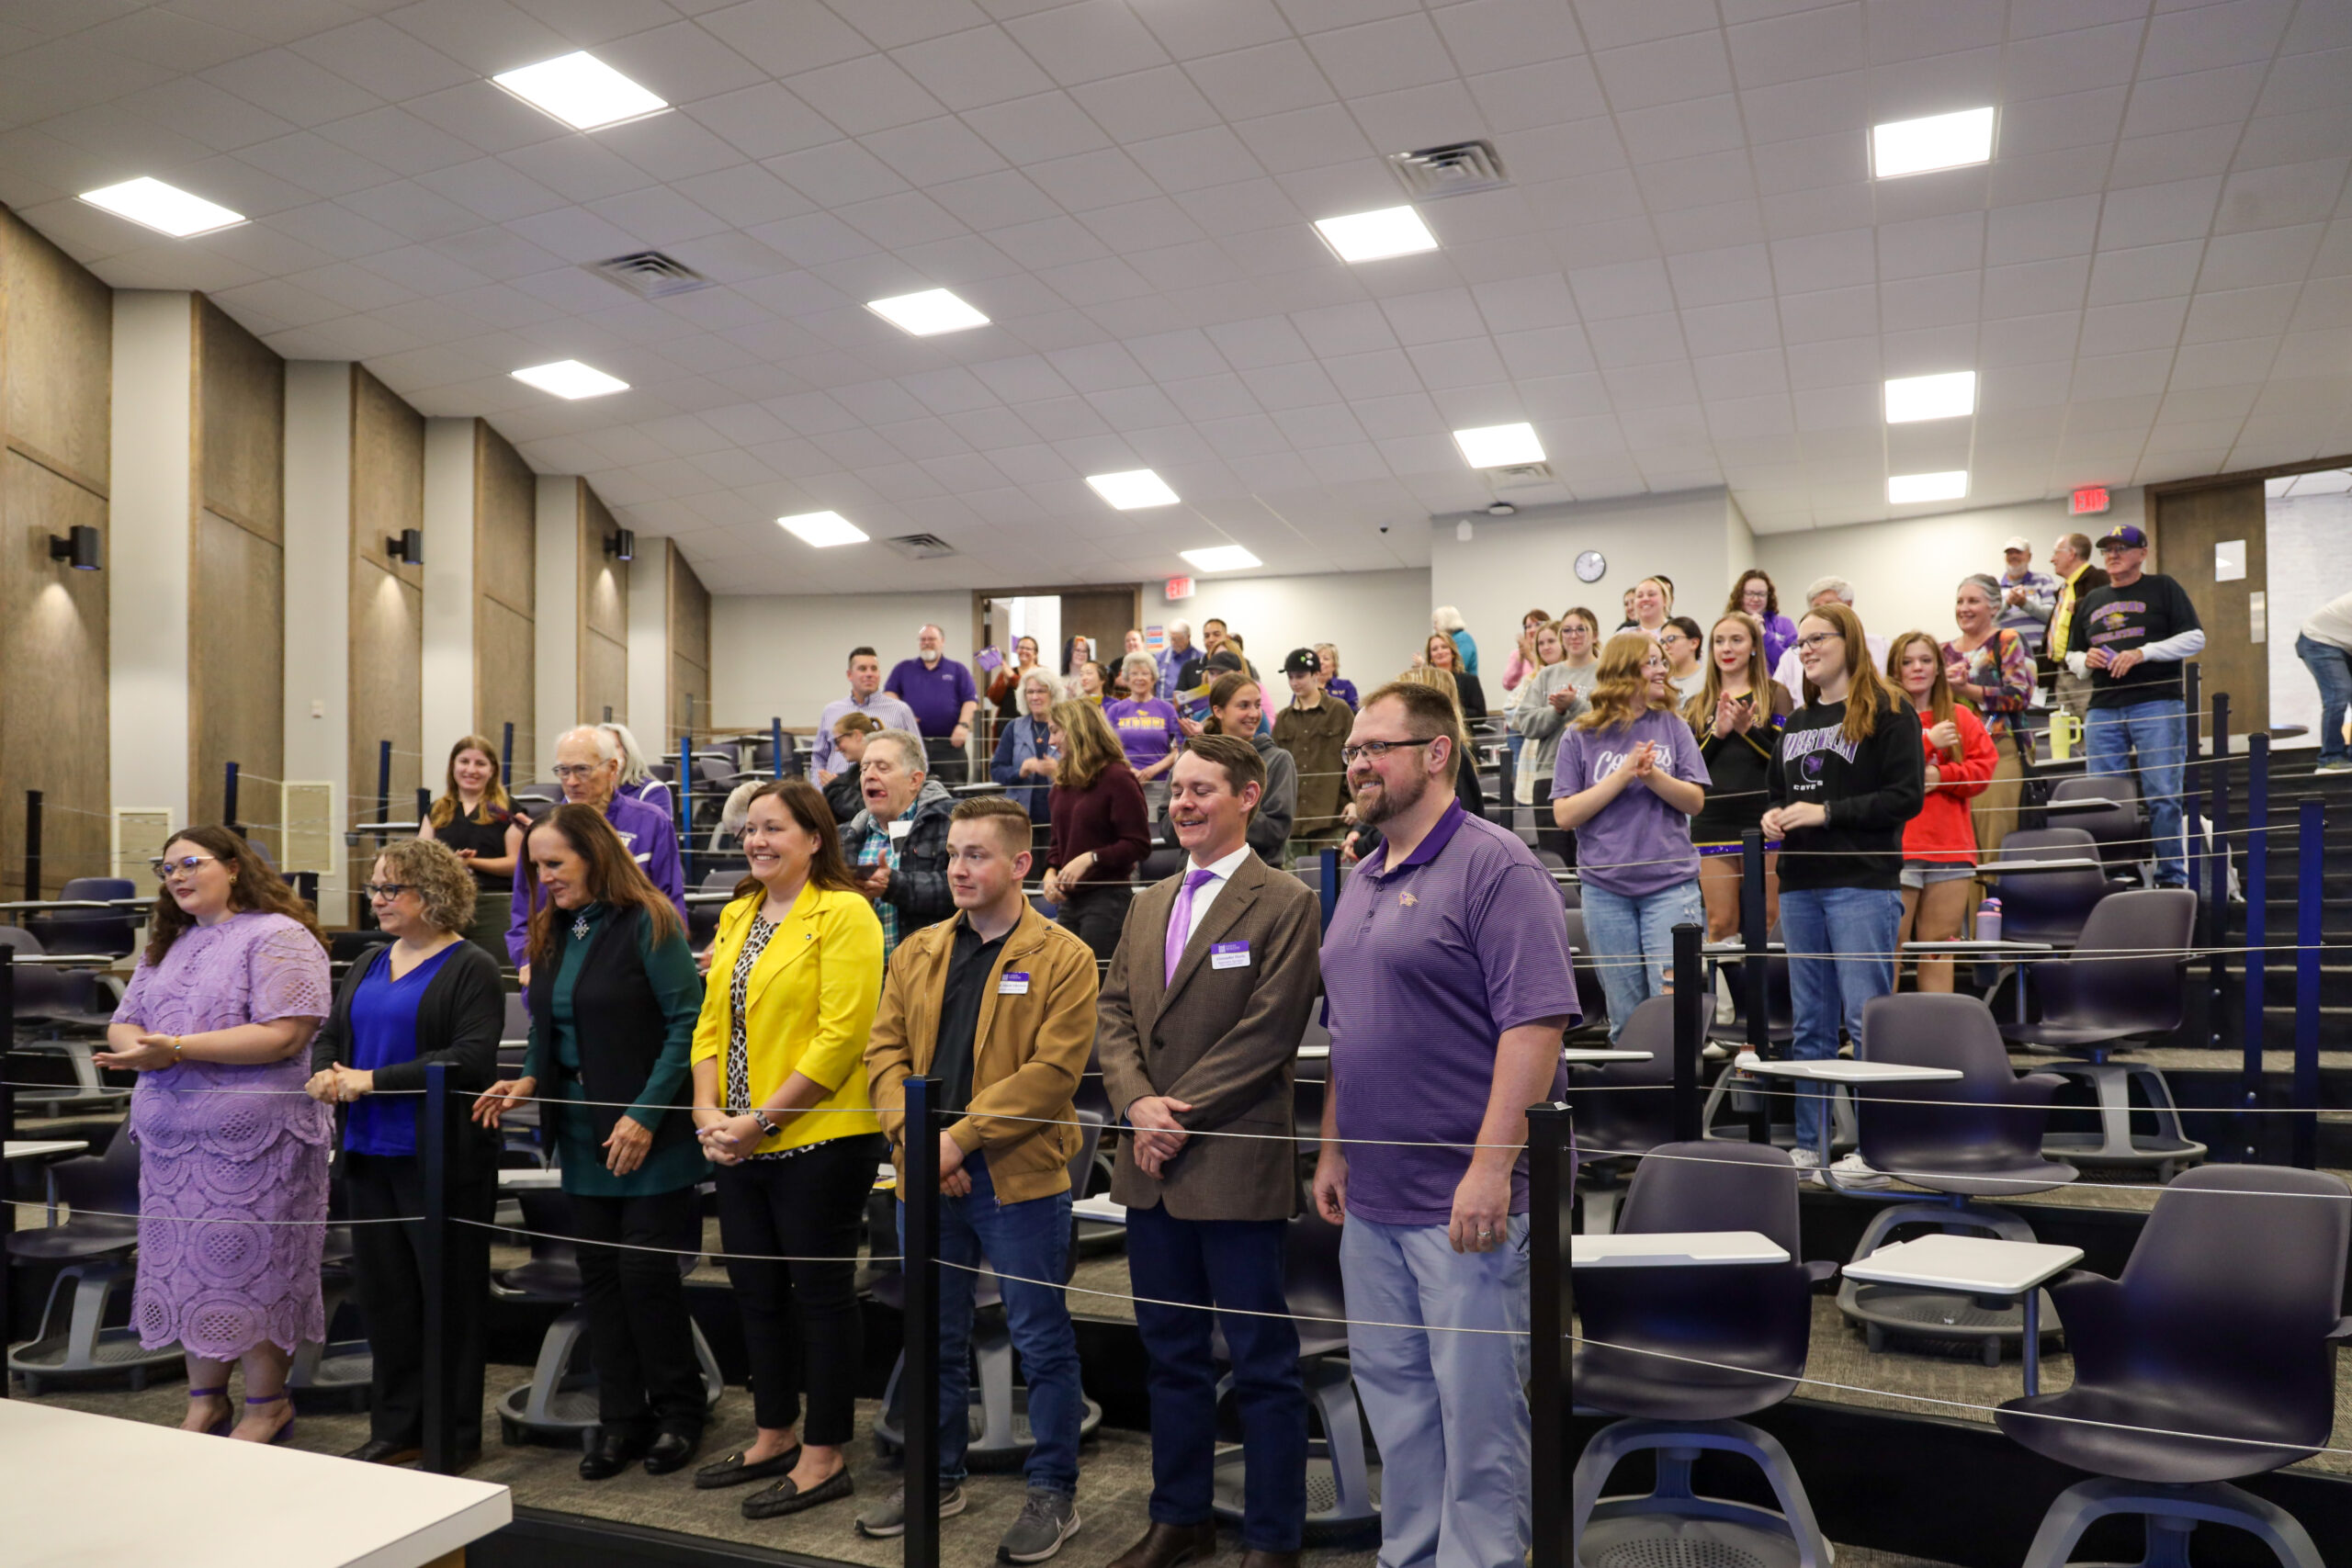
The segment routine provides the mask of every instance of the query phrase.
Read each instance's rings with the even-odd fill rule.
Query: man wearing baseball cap
[[[2136,760],[2140,791],[2149,808],[2158,886],[2187,886],[2180,799],[2187,734],[2180,663],[2201,651],[2206,637],[2188,593],[2169,576],[2143,571],[2149,540],[2141,527],[2125,524],[2110,530],[2097,542],[2109,582],[2084,595],[2073,613],[2068,631],[2067,667],[2091,682],[2090,711],[2085,728],[2090,776],[2125,776]]]
[[[2017,632],[2031,652],[2041,652],[2060,584],[2055,578],[2032,569],[2032,549],[2025,536],[2010,536],[2003,546],[2006,568],[1998,579],[2002,594],[1996,627]]]
[[[1273,719],[1273,743],[1290,753],[1296,765],[1297,793],[1289,854],[1314,852],[1335,840],[1343,829],[1342,813],[1346,803],[1345,769],[1340,754],[1353,723],[1353,713],[1322,686],[1320,657],[1314,648],[1293,649],[1282,664],[1292,693],[1292,702]]]

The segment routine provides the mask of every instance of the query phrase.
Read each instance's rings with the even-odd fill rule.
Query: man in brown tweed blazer
[[[1266,784],[1263,762],[1249,739],[1209,734],[1192,740],[1171,770],[1170,821],[1188,858],[1183,871],[1135,897],[1100,997],[1097,1049],[1113,1108],[1132,1131],[1121,1143],[1112,1196],[1125,1206],[1138,1328],[1148,1356],[1154,1472],[1149,1529],[1111,1568],[1171,1568],[1215,1553],[1211,1480],[1216,1420],[1209,1308],[1215,1305],[1231,1355],[1247,1461],[1242,1568],[1295,1568],[1304,1517],[1307,1418],[1283,1291],[1284,1231],[1299,1201],[1293,1121],[1293,1071],[1297,1043],[1320,990],[1318,901],[1299,879],[1267,866],[1245,845],[1246,828]]]

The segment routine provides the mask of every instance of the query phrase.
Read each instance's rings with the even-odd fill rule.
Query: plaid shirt
[[[896,877],[900,865],[900,847],[906,840],[889,837],[885,824],[869,818],[869,828],[858,854],[860,866],[887,865]],[[888,899],[876,899],[873,906],[882,927],[886,964],[900,938],[899,913]],[[900,820],[910,819],[915,807],[911,804]]]

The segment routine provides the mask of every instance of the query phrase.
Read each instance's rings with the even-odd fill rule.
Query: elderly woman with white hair
[[[670,785],[651,772],[652,760],[627,725],[615,721],[605,721],[595,727],[611,736],[620,750],[621,765],[616,791],[672,816],[675,816],[674,795]]]
[[[1432,632],[1444,634],[1453,643],[1458,653],[1457,670],[1475,677],[1478,674],[1478,656],[1475,639],[1466,628],[1464,620],[1457,607],[1451,605],[1441,605],[1434,610],[1431,619]]]
[[[1849,609],[1856,609],[1856,595],[1852,583],[1841,576],[1830,575],[1815,580],[1806,590],[1806,610],[1816,610],[1832,604],[1839,604]],[[1773,680],[1790,693],[1799,706],[1804,705],[1803,674],[1798,649],[1792,642],[1773,670]],[[1885,669],[1890,639],[1883,635],[1864,631],[1869,660],[1874,671]]]
[[[2000,583],[1988,573],[1965,577],[1956,587],[1954,617],[1959,636],[1939,646],[1954,699],[1981,716],[1998,760],[1991,783],[1974,802],[1976,843],[1982,858],[1993,859],[2016,824],[2023,773],[2018,725],[2029,709],[2036,681],[2034,660],[2022,633],[1996,624],[2004,597]]]
[[[1025,807],[1035,826],[1042,829],[1050,826],[1050,788],[1058,767],[1058,753],[1050,743],[1048,714],[1062,694],[1059,683],[1050,672],[1039,668],[1024,672],[1018,692],[1023,713],[1001,726],[991,766],[991,779],[1004,786],[1009,796]]]
[[[619,792],[623,754],[619,740],[603,727],[582,726],[564,733],[557,741],[553,772],[567,802],[599,807],[640,870],[673,903],[683,921],[685,912],[683,874],[675,829],[669,813]],[[510,959],[517,964],[525,986],[529,985],[529,920],[539,898],[538,883],[526,858],[518,861],[514,874],[506,944]]]
[[[1119,741],[1125,757],[1145,791],[1148,813],[1154,818],[1166,807],[1169,792],[1166,777],[1184,739],[1178,712],[1171,703],[1157,696],[1158,669],[1150,655],[1138,653],[1125,658],[1118,668],[1129,698],[1104,704],[1102,714]]]

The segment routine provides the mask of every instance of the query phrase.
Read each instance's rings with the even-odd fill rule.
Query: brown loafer
[[[1215,1556],[1217,1541],[1214,1520],[1182,1527],[1153,1521],[1143,1537],[1110,1564],[1108,1568],[1172,1568]]]

